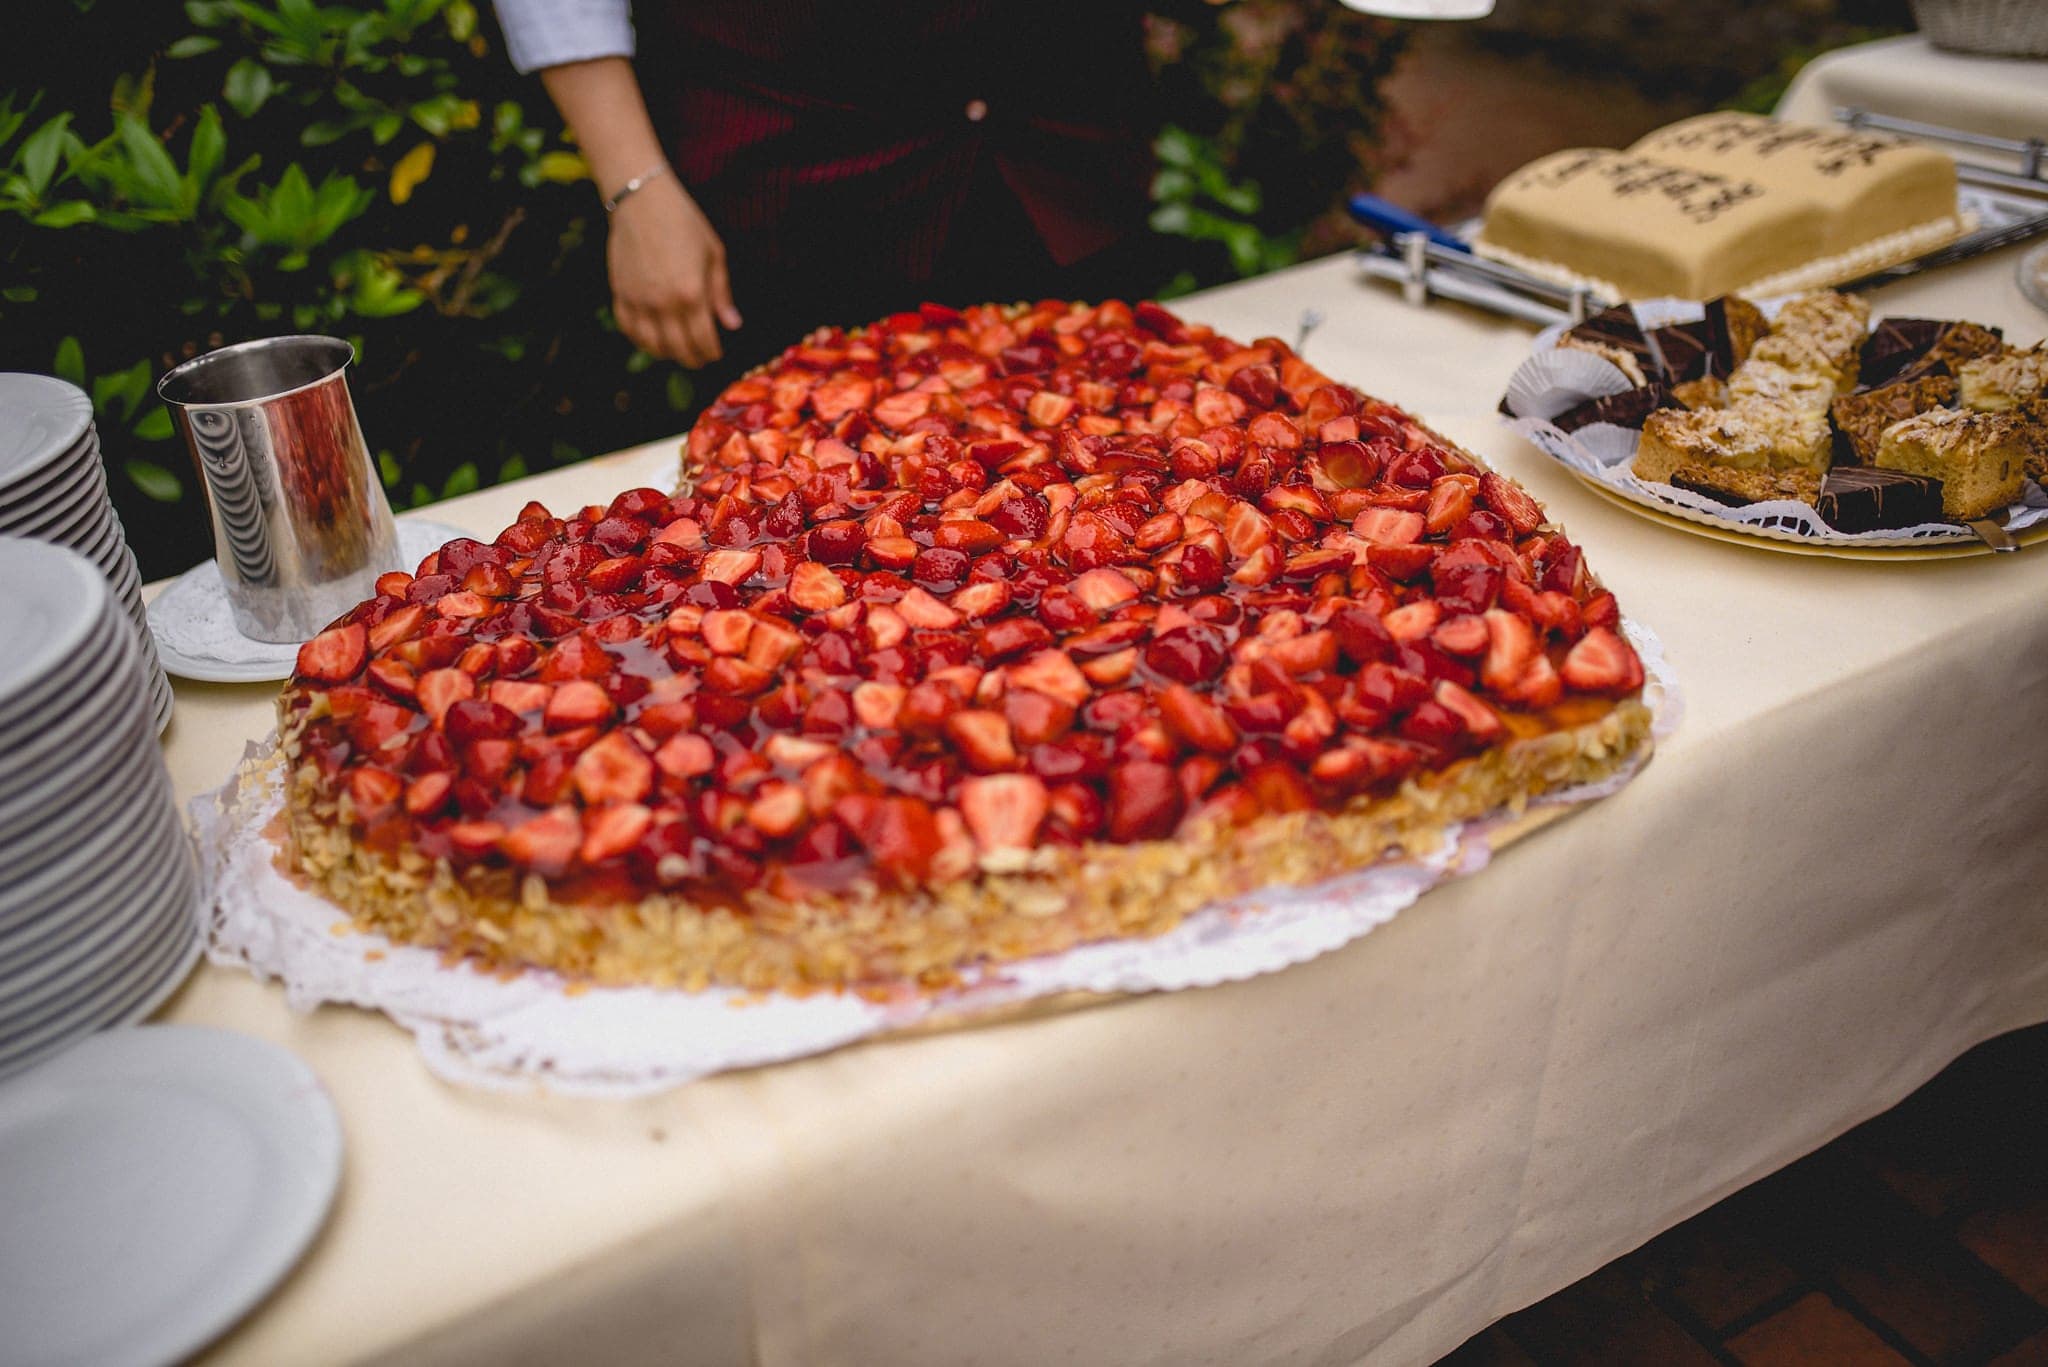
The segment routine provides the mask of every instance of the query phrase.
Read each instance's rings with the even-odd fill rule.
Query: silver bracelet
[[[608,215],[614,212],[622,202],[651,182],[672,171],[664,161],[630,179],[616,192],[602,201],[604,210]]]

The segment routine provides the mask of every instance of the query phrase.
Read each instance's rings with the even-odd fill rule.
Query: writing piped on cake
[[[1956,212],[1957,177],[1954,160],[1939,152],[1898,138],[1851,129],[1785,123],[1757,114],[1721,112],[1698,116],[1647,134],[1629,149],[1632,154],[1702,172],[1738,177],[1773,190],[1810,198],[1828,214],[1827,253],[1845,252],[1871,240],[1940,220]]]
[[[1478,249],[1516,264],[1567,269],[1585,281],[1636,298],[1666,295],[1703,299],[1725,293],[1774,269],[1788,250],[1804,260],[1822,252],[1826,227],[1822,213],[1809,201],[1751,182],[1608,149],[1572,149],[1543,158],[1509,177],[1488,198]]]
[[[1489,198],[1477,250],[1546,277],[1583,284],[1618,298],[1672,296],[1701,299],[1739,291],[1782,293],[1842,281],[1921,254],[1956,238],[1967,227],[1958,211],[1955,163],[1939,150],[1859,131],[1781,123],[1759,115],[1722,113],[1699,116],[1651,133],[1626,150],[1574,149],[1537,160],[1506,179]]]

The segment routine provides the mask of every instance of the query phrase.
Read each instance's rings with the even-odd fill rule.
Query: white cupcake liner
[[[1601,356],[1586,351],[1568,348],[1554,348],[1537,352],[1522,363],[1507,382],[1504,401],[1509,412],[1518,418],[1552,419],[1591,398],[1623,393],[1636,387],[1618,366]]]

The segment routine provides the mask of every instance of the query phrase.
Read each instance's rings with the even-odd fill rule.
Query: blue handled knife
[[[1380,197],[1366,193],[1357,193],[1350,198],[1347,206],[1352,216],[1363,225],[1390,238],[1397,233],[1418,232],[1425,234],[1429,241],[1444,248],[1463,253],[1470,253],[1469,245],[1442,227]]]

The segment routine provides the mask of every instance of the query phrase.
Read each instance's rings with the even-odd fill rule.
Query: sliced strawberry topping
[[[1565,682],[1575,689],[1595,693],[1626,694],[1640,688],[1644,681],[1644,671],[1636,651],[1614,631],[1606,627],[1596,627],[1579,640],[1566,656],[1560,671]]]
[[[690,491],[634,490],[559,518],[535,504],[494,541],[455,540],[301,648],[293,694],[326,699],[303,714],[335,796],[382,840],[410,828],[430,851],[614,889],[660,888],[727,901],[749,887],[843,888],[860,877],[907,881],[972,877],[980,857],[1052,843],[1169,839],[1189,814],[1229,822],[1347,802],[1520,733],[1566,696],[1623,697],[1642,686],[1641,663],[1618,634],[1619,609],[1526,491],[1433,437],[1405,414],[1329,380],[1272,338],[1241,346],[1152,305],[1040,303],[1010,309],[925,307],[857,332],[825,328],[714,399],[689,435]]]
[[[984,851],[1032,848],[1049,809],[1048,789],[1040,779],[1029,774],[1004,774],[970,778],[962,781],[959,797],[961,812],[978,846]]]
[[[342,682],[352,679],[363,669],[368,653],[367,633],[362,625],[352,623],[323,631],[301,646],[296,659],[295,671],[298,677],[317,682]]]

